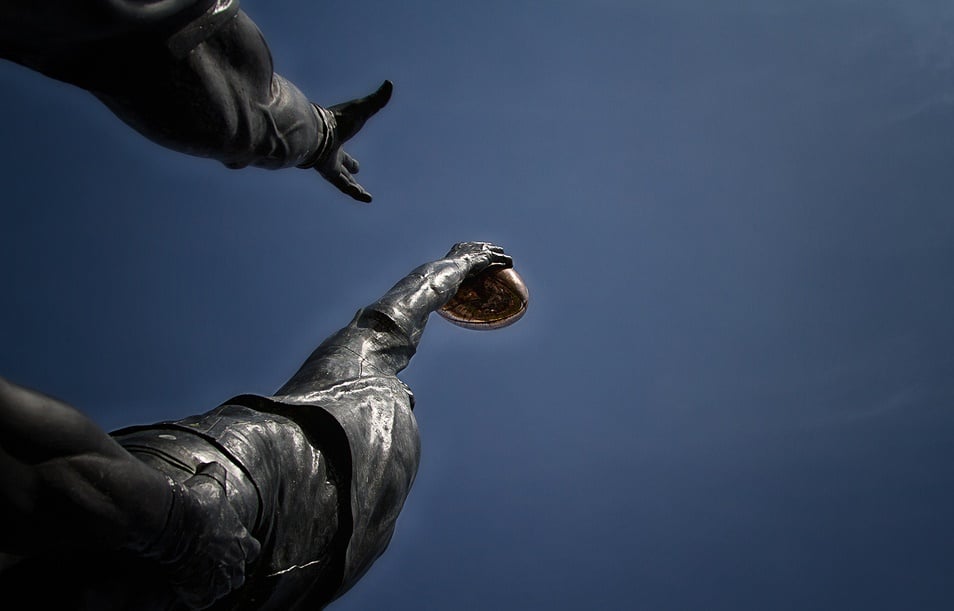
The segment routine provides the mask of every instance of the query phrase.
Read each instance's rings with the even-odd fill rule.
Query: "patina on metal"
[[[360,164],[341,148],[389,101],[393,87],[389,80],[368,96],[327,107],[312,103],[296,85],[274,72],[270,49],[255,23],[239,8],[239,0],[100,0],[92,3],[73,0],[3,0],[0,4],[0,57],[89,91],[123,121],[156,143],[188,154],[216,159],[231,168],[254,166],[270,169],[294,167],[314,170],[347,195],[361,202],[371,202],[371,194],[355,179]]]
[[[202,414],[105,433],[76,409],[63,402],[0,379],[0,557],[0,589],[9,600],[30,600],[32,607],[81,610],[124,609],[133,611],[187,609],[286,611],[322,608],[352,587],[387,548],[420,462],[420,443],[411,390],[397,377],[415,353],[430,314],[445,305],[471,277],[479,279],[474,294],[497,294],[484,286],[520,287],[512,275],[497,276],[497,270],[512,268],[512,259],[498,246],[479,241],[456,244],[445,257],[416,268],[376,301],[358,311],[353,320],[320,344],[291,378],[271,396],[241,394]],[[471,296],[466,298],[471,318],[512,311],[511,299],[502,299],[503,306],[480,304]],[[526,293],[515,302],[526,307]]]

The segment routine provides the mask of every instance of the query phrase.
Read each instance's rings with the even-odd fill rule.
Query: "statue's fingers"
[[[501,252],[491,251],[489,258],[489,267],[494,269],[509,268],[513,266],[513,262],[511,257]]]
[[[369,204],[372,200],[372,196],[345,171],[340,171],[333,177],[329,178],[330,182],[340,190],[354,199]]]
[[[390,80],[385,80],[379,88],[374,92],[364,97],[355,99],[339,104],[330,107],[329,110],[338,113],[342,113],[346,112],[366,119],[376,113],[388,103],[393,93],[393,85]]]
[[[347,153],[341,150],[341,162],[346,171],[351,174],[355,174],[358,173],[360,168],[357,160]]]

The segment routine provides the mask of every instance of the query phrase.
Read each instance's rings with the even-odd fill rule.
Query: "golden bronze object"
[[[511,268],[506,269],[490,269],[464,280],[454,297],[437,311],[442,317],[459,326],[472,329],[483,330],[498,329],[512,324],[521,318],[527,309],[529,297],[528,290],[522,278]]]

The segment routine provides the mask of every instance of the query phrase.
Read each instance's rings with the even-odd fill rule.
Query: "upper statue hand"
[[[391,97],[393,86],[391,82],[386,80],[375,92],[365,97],[338,104],[327,108],[317,107],[328,130],[327,139],[316,161],[307,167],[313,167],[327,180],[344,193],[359,201],[368,203],[372,201],[372,197],[355,179],[353,175],[359,172],[359,163],[340,147],[359,132],[367,120],[387,104]]]
[[[511,268],[513,264],[512,258],[504,253],[503,248],[487,242],[461,242],[453,246],[445,258],[454,260],[466,267],[466,275],[471,276],[490,268]]]

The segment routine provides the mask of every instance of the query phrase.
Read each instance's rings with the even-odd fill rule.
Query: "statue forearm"
[[[394,286],[380,299],[368,308],[383,313],[393,320],[407,333],[414,345],[418,342],[430,313],[444,305],[455,295],[464,279],[491,267],[512,267],[512,260],[500,247],[484,242],[463,242],[455,245],[444,258],[418,267]]]
[[[456,244],[445,257],[418,267],[399,281],[378,300],[362,309],[351,323],[326,339],[309,357],[302,366],[275,394],[280,395],[305,395],[345,380],[368,375],[395,375],[405,368],[415,352],[430,314],[449,301],[457,292],[464,279],[491,266],[509,267],[513,263],[500,247],[482,241]]]
[[[419,340],[430,313],[444,305],[455,293],[468,272],[468,268],[457,260],[447,258],[421,265],[402,279],[378,300],[366,308],[383,313],[399,325],[409,336],[416,345]]]

